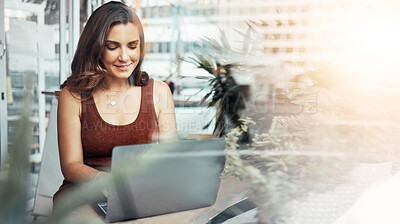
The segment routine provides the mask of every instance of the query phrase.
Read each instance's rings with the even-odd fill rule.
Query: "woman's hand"
[[[111,175],[111,174],[106,172],[100,171],[95,175],[95,177],[93,179],[93,183],[97,184],[99,180],[104,178],[105,179],[109,179]],[[107,189],[103,189],[102,194],[103,192],[103,194],[106,198],[108,197],[108,193]]]

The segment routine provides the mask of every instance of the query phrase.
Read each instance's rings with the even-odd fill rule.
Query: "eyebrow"
[[[107,40],[104,42],[118,45],[121,43],[115,41]],[[132,41],[127,44],[136,44],[140,41],[138,40],[134,40],[136,41]]]

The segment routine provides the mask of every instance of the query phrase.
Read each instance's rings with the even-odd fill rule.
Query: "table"
[[[206,223],[225,209],[237,203],[246,197],[246,190],[250,187],[249,183],[242,181],[240,181],[233,177],[229,177],[221,180],[221,184],[219,190],[216,202],[213,206],[168,214],[121,222],[117,223],[130,224],[190,224],[202,224]],[[74,211],[71,215],[79,220],[76,221],[83,222],[89,221],[105,222],[89,205],[84,205]]]

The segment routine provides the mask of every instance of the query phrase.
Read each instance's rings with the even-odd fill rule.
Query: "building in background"
[[[394,47],[400,35],[391,34],[390,30],[398,30],[389,23],[383,24],[370,19],[374,17],[368,14],[378,10],[376,0],[256,0],[250,1],[232,0],[126,0],[124,2],[133,7],[142,19],[145,28],[146,48],[147,53],[143,67],[152,76],[160,80],[168,80],[175,83],[174,97],[179,98],[179,95],[192,96],[208,83],[194,77],[206,73],[194,67],[194,65],[182,59],[188,57],[197,48],[202,48],[201,39],[205,37],[218,39],[222,29],[233,46],[240,48],[244,38],[239,32],[245,32],[250,26],[254,28],[253,38],[258,39],[257,57],[247,59],[271,68],[265,72],[251,75],[245,74],[235,74],[240,85],[248,85],[257,91],[267,89],[270,93],[274,91],[269,83],[289,80],[295,75],[312,68],[313,64],[324,61],[346,64],[348,69],[357,69],[367,64],[375,64],[375,71],[390,70],[395,63],[386,59],[389,53],[395,59],[399,49]],[[1,121],[2,133],[7,133],[12,136],[13,122],[17,119],[22,106],[21,99],[24,88],[24,75],[31,73],[34,77],[34,104],[32,119],[35,124],[35,137],[32,144],[33,151],[39,151],[43,147],[48,113],[52,96],[41,94],[47,90],[56,90],[69,74],[69,66],[79,34],[88,16],[99,6],[109,0],[87,0],[72,4],[79,1],[50,0],[24,1],[6,0],[4,6],[4,32],[8,39],[2,42],[8,47],[5,55],[7,72],[0,80],[7,92],[8,105],[4,103],[3,113],[8,117]],[[372,50],[378,58],[359,57],[367,54]],[[6,149],[8,138],[2,134],[2,147]],[[385,37],[387,41],[381,41],[375,46],[373,42],[382,39],[378,35]],[[193,96],[192,100],[199,99]]]
[[[201,46],[201,39],[205,37],[216,38],[220,35],[220,29],[224,30],[231,44],[239,48],[243,41],[243,33],[251,26],[254,30],[254,38],[258,39],[258,57],[253,61],[271,68],[266,72],[255,74],[250,79],[247,73],[244,79],[237,73],[238,83],[252,86],[255,90],[268,88],[270,93],[275,91],[268,83],[276,83],[290,81],[294,76],[314,69],[314,65],[328,62],[330,64],[352,61],[360,55],[351,56],[354,52],[355,47],[359,46],[361,53],[363,47],[357,41],[364,38],[368,32],[358,31],[354,27],[362,27],[361,22],[373,11],[378,7],[373,1],[349,0],[259,0],[248,1],[234,0],[149,0],[141,1],[139,13],[143,21],[145,28],[147,54],[143,68],[153,76],[162,80],[169,79],[175,82],[178,95],[182,89],[186,95],[197,91],[192,88],[199,88],[208,84],[192,77],[203,74],[201,70],[195,69],[193,65],[180,59],[191,55],[194,49]]]
[[[330,4],[312,0],[291,1],[259,0],[248,2],[237,0],[195,0],[177,1],[142,1],[140,13],[145,27],[147,56],[144,66],[150,73],[163,79],[172,75],[177,78],[195,75],[200,72],[195,70],[184,61],[179,65],[177,59],[189,54],[194,48],[199,47],[201,38],[208,37],[219,37],[221,28],[226,32],[229,40],[233,45],[238,44],[244,39],[237,31],[245,32],[251,24],[261,36],[260,49],[267,55],[283,64],[304,67],[307,63],[318,60],[319,49],[316,32],[319,32],[318,26],[324,22],[319,19],[324,13],[324,9],[332,10]]]

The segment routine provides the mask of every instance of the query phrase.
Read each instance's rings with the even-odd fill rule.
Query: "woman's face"
[[[102,60],[108,74],[113,78],[128,78],[132,73],[138,64],[140,56],[140,43],[139,30],[136,25],[130,23],[125,24],[118,24],[113,26],[110,30],[107,36],[105,50],[102,56]]]

